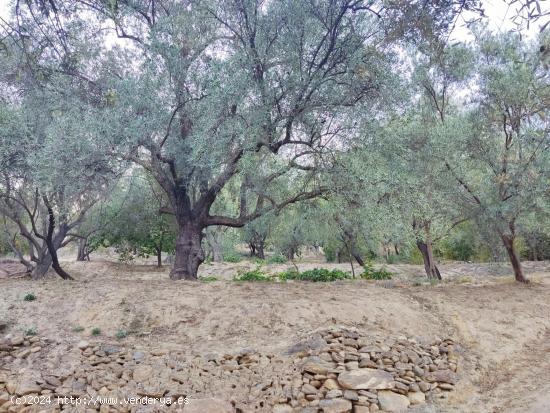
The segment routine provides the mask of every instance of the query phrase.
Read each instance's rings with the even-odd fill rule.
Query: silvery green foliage
[[[356,8],[347,2],[316,2],[308,3],[284,1],[263,3],[247,2],[191,2],[184,8],[180,2],[165,2],[166,10],[157,12],[154,22],[143,22],[135,11],[121,5],[109,15],[129,34],[132,54],[121,77],[112,77],[108,83],[108,97],[111,104],[106,106],[95,128],[121,155],[150,169],[169,192],[184,191],[192,204],[219,180],[222,186],[226,184],[225,174],[234,175],[236,169],[244,173],[249,170],[252,177],[249,192],[269,192],[275,204],[285,198],[276,196],[277,178],[265,179],[276,173],[281,176],[288,171],[302,188],[313,188],[306,169],[319,163],[324,152],[357,134],[356,112],[352,107],[358,103],[368,103],[379,96],[390,68],[385,48],[380,45],[384,35],[376,16],[367,10]],[[282,155],[283,161],[274,161],[275,155]],[[289,172],[297,165],[300,172]]]
[[[31,257],[41,269],[37,277],[41,277],[48,267],[45,263],[49,254],[45,245],[48,217],[44,199],[48,200],[54,216],[53,248],[58,249],[70,241],[69,232],[81,223],[87,210],[101,198],[116,172],[117,168],[106,155],[105,148],[89,130],[89,125],[83,122],[89,112],[93,110],[94,102],[80,99],[82,95],[88,95],[88,90],[76,88],[69,78],[60,73],[60,66],[51,57],[50,52],[31,36],[19,38],[10,32],[0,54],[0,66],[7,69],[0,74],[0,83],[4,92],[0,99],[0,196],[0,210],[3,216],[11,220],[17,225],[19,233],[32,245],[36,255]],[[26,262],[27,268],[32,266]]]
[[[377,224],[378,230],[373,229],[381,242],[389,241],[407,243],[416,240],[435,242],[445,236],[456,223],[467,217],[449,199],[449,190],[453,185],[445,165],[446,145],[460,130],[453,116],[460,110],[460,97],[456,95],[466,84],[471,70],[471,53],[460,45],[441,48],[440,44],[431,45],[433,54],[421,53],[415,48],[404,56],[412,69],[412,74],[403,73],[400,84],[401,105],[396,110],[387,112],[387,116],[377,126],[366,129],[362,140],[364,148],[360,156],[362,164],[371,165],[360,179],[370,183],[370,189],[362,191],[372,197],[366,204],[370,206],[369,214]],[[355,178],[352,182],[362,182]]]
[[[464,125],[449,144],[450,151],[447,157],[451,174],[458,183],[455,199],[462,207],[481,214],[486,222],[500,234],[515,236],[517,220],[525,219],[534,212],[547,209],[550,154],[550,122],[548,104],[550,100],[550,82],[541,58],[538,42],[524,42],[515,34],[499,35],[479,32],[475,50],[478,93],[473,97],[471,112],[457,119]]]

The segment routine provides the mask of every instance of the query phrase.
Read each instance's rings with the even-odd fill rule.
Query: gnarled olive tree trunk
[[[196,280],[198,276],[198,269],[206,257],[202,247],[202,243],[204,226],[199,223],[187,222],[182,223],[178,223],[178,234],[176,240],[175,255],[173,267],[170,273],[170,279],[177,280],[183,279],[188,280]]]
[[[260,237],[256,237],[251,241],[249,242],[250,256],[252,257],[256,257],[260,259],[265,259],[265,250],[264,252],[265,245],[265,240]]]
[[[44,278],[46,274],[51,266],[52,260],[46,245],[44,247],[39,251],[38,251],[33,260],[35,263],[35,265],[31,272],[31,278],[34,280],[38,280]]]

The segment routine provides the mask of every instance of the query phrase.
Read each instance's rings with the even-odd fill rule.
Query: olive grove
[[[199,266],[207,259],[224,260],[224,237],[245,242],[254,258],[265,259],[267,249],[293,260],[306,245],[365,266],[371,255],[398,256],[419,253],[428,278],[442,279],[437,263],[438,247],[467,222],[482,223],[484,231],[499,238],[519,281],[525,282],[517,239],[535,240],[533,219],[547,219],[550,175],[548,32],[544,26],[536,39],[524,39],[517,33],[493,33],[480,22],[471,26],[473,36],[470,42],[452,43],[448,38],[462,12],[481,13],[478,1],[400,2],[349,0],[322,1],[66,0],[13,1],[10,18],[0,20],[0,211],[11,250],[36,278],[42,278],[51,265],[62,278],[70,278],[59,262],[56,251],[72,242],[79,243],[78,258],[84,261],[96,248],[114,246],[156,256],[160,267],[163,253],[174,254],[171,279],[197,279]],[[526,19],[545,19],[544,13]]]

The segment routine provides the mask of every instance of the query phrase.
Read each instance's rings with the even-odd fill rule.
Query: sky
[[[518,7],[517,5],[508,5],[509,1],[501,0],[483,0],[482,2],[489,27],[493,30],[498,31],[507,31],[517,28],[512,20]],[[465,13],[459,20],[455,28],[451,34],[450,38],[459,41],[466,41],[472,39],[469,31],[465,25],[465,18],[474,17],[472,13]],[[533,38],[539,33],[541,22],[534,22],[529,29],[523,28],[522,32],[526,37]],[[544,0],[540,2],[542,10],[540,11],[544,12],[544,8],[550,12],[550,0]]]

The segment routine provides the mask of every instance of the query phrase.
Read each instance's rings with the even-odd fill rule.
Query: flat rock
[[[359,400],[357,392],[352,390],[345,390],[343,398],[354,401],[358,401]]]
[[[18,346],[23,344],[24,342],[24,337],[19,335],[20,336],[15,336],[10,339],[11,345],[14,346]]]
[[[211,398],[205,399],[190,399],[188,404],[184,408],[184,413],[234,413],[235,409],[231,403],[227,401],[219,399]]]
[[[90,346],[90,343],[88,341],[84,340],[83,340],[79,342],[78,341],[77,348],[79,348],[80,350],[84,350]]]
[[[40,393],[42,389],[41,388],[41,387],[37,385],[35,381],[29,378],[28,379],[24,379],[20,381],[15,392],[17,395],[22,396],[33,393]]]
[[[320,334],[316,334],[311,337],[307,339],[297,343],[287,349],[284,354],[287,355],[291,355],[312,350],[320,350],[326,346],[326,342],[321,336]]]
[[[409,392],[408,395],[409,400],[411,404],[412,405],[421,404],[425,403],[425,394],[422,392],[419,391],[415,392]]]
[[[141,351],[137,350],[139,351],[134,351],[132,354],[132,358],[136,361],[142,361],[145,357],[145,353],[142,351]]]
[[[303,370],[310,373],[315,374],[325,375],[330,371],[334,369],[335,365],[316,356],[313,356],[308,358],[305,362],[303,366]]]
[[[272,413],[293,413],[293,407],[287,404],[279,404],[274,406],[273,407]]]
[[[328,379],[323,383],[324,387],[330,390],[335,389],[339,389],[340,387],[337,381],[333,379]]]
[[[14,394],[17,388],[17,383],[13,381],[10,380],[5,383],[5,387],[9,394]]]
[[[352,408],[352,404],[350,401],[343,399],[322,399],[319,403],[319,407],[322,408],[324,413],[342,413],[350,411]]]
[[[337,397],[342,397],[343,394],[341,390],[337,389],[334,389],[327,392],[325,397],[328,399],[339,398]]]
[[[118,353],[121,351],[120,347],[112,345],[105,345],[101,347],[101,349],[106,355],[110,355]]]
[[[146,380],[149,379],[153,372],[153,368],[150,365],[144,364],[140,365],[139,365],[134,369],[133,374],[133,379],[137,382],[141,382]]]
[[[451,384],[456,384],[457,379],[455,374],[452,370],[446,369],[448,370],[437,370],[429,373],[425,375],[425,379],[430,382],[439,382]]]
[[[405,396],[386,390],[382,390],[378,392],[378,399],[381,409],[388,412],[394,413],[405,412],[410,404],[409,399]]]
[[[343,388],[356,390],[360,389],[367,390],[375,390],[392,389],[395,385],[392,375],[385,371],[377,369],[363,368],[357,370],[349,371],[341,373],[338,378],[338,382]]]
[[[317,388],[309,384],[304,384],[302,387],[302,392],[307,395],[308,394],[316,394],[317,392]]]

